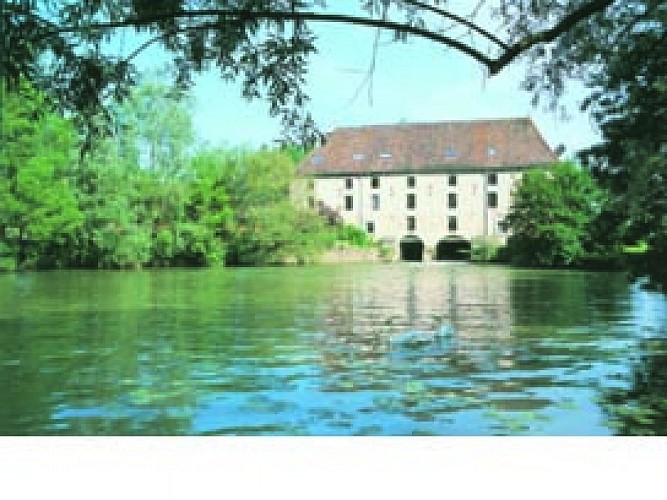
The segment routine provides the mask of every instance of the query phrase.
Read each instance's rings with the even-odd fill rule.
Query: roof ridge
[[[452,124],[476,124],[504,122],[516,122],[527,121],[534,125],[534,122],[530,116],[516,116],[518,117],[498,118],[463,119],[408,122],[384,123],[360,125],[355,126],[351,125],[336,127],[331,132],[343,130],[354,130],[378,128],[394,128],[416,126],[432,126]]]

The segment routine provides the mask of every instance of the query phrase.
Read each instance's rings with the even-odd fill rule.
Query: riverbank
[[[345,247],[341,248],[335,248],[322,253],[317,259],[318,263],[326,264],[347,263],[374,263],[387,261],[387,259],[382,257],[381,252],[376,248],[366,248]]]

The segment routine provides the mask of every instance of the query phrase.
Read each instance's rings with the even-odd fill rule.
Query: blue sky
[[[531,117],[550,145],[554,148],[561,143],[566,146],[566,157],[598,140],[598,135],[587,115],[578,111],[578,104],[583,95],[582,89],[573,84],[563,102],[569,115],[567,120],[556,114],[531,105],[531,96],[518,88],[526,69],[520,60],[494,77],[485,78],[482,67],[470,58],[432,42],[414,39],[407,43],[392,43],[390,33],[382,35],[373,80],[372,103],[366,86],[359,91],[371,61],[375,30],[337,25],[321,25],[317,27],[319,53],[312,57],[308,80],[308,90],[311,97],[310,109],[321,129],[326,133],[337,127],[375,124],[516,117]],[[280,132],[279,119],[268,116],[268,105],[262,101],[248,102],[242,98],[239,85],[222,81],[214,69],[197,78],[193,94],[195,98],[194,123],[199,139],[212,145],[257,147],[263,144],[271,144]],[[159,60],[151,50],[137,59],[143,67],[155,66]]]

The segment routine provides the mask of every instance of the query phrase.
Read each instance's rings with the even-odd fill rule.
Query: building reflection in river
[[[508,354],[512,326],[511,275],[506,269],[489,267],[478,273],[471,273],[467,264],[430,264],[426,265],[405,265],[401,273],[392,268],[385,281],[375,268],[371,281],[361,270],[349,287],[338,288],[338,294],[331,297],[325,322],[326,340],[325,357],[336,364],[334,358],[342,354],[363,359],[375,359],[395,355],[413,357],[463,356],[475,364],[494,363],[500,367],[512,365],[512,358]],[[401,346],[401,338],[414,339],[417,335],[419,342]],[[494,360],[488,357],[492,352]]]

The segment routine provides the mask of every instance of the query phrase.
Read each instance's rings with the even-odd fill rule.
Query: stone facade
[[[300,172],[308,181],[302,185],[302,196],[312,206],[337,215],[344,221],[364,229],[375,237],[395,246],[397,256],[412,260],[447,259],[447,247],[459,244],[468,245],[476,238],[493,238],[502,244],[508,235],[502,221],[509,212],[513,187],[527,168],[551,163],[557,159],[528,119],[471,122],[448,122],[433,124],[406,124],[337,130],[330,135],[325,145],[314,151],[300,167]],[[406,253],[408,244],[413,246],[411,256]]]

